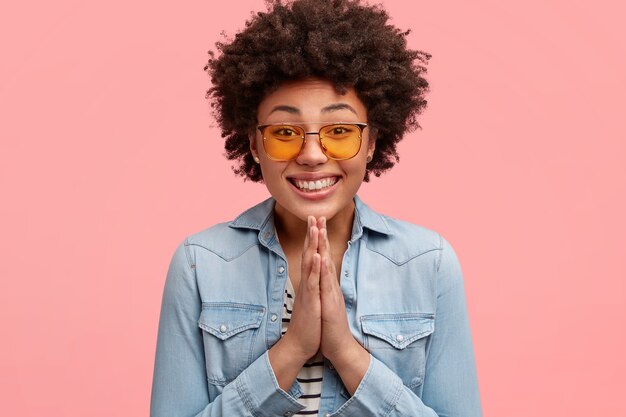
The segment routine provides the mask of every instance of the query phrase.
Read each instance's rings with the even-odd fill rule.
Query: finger
[[[326,217],[323,216],[318,219],[318,227],[319,227],[321,231],[322,229],[326,231],[326,236],[328,231],[327,226],[327,222]],[[329,251],[329,244],[327,244],[327,248]],[[324,242],[322,241],[321,241],[322,243]]]
[[[304,252],[306,250],[309,244],[310,238],[309,239],[310,233],[310,229],[313,224],[314,217],[312,216],[308,216],[307,219],[307,231],[305,237],[303,249]]]
[[[339,290],[338,281],[335,274],[331,258],[327,256],[328,257],[322,257],[321,265],[320,282],[320,288],[324,291],[332,292]]]
[[[313,254],[318,252],[319,240],[319,229],[317,226],[313,225],[311,228],[310,237],[310,241],[309,246],[307,250],[310,251],[310,257]]]
[[[322,228],[319,231],[319,239],[320,243],[318,248],[318,252],[320,255],[322,259],[322,264],[328,255],[328,247],[326,243],[326,233],[327,235],[326,229]]]
[[[326,231],[327,233],[326,222],[326,218],[322,216],[317,221],[317,225],[320,231],[320,241],[322,245],[321,245],[320,249],[324,249],[325,244],[325,240],[323,234],[322,236],[322,231]]]
[[[307,284],[307,288],[310,290],[318,290],[320,285],[321,261],[321,257],[318,253],[314,253],[312,257],[312,261],[311,270],[310,274],[308,275]]]
[[[327,292],[330,290],[329,283],[330,281],[329,276],[330,272],[328,264],[328,258],[324,256],[325,257],[321,257],[321,261],[320,282],[320,291],[323,292]]]
[[[332,256],[330,247],[330,243],[328,239],[328,230],[325,228],[323,228],[320,233],[320,240],[321,240],[319,252],[322,256],[322,259],[328,258],[330,271],[336,274],[334,262],[332,262]]]
[[[308,225],[309,229],[307,246],[305,247],[305,251],[310,250],[317,252],[317,248],[319,239],[318,234],[319,233],[318,220],[313,216],[309,216],[310,223]]]
[[[330,268],[332,262],[328,261],[322,264],[322,269],[320,279],[320,295],[323,320],[327,322],[335,322],[338,318],[338,312],[346,310],[343,303],[343,295],[336,281],[335,276],[331,271]]]
[[[322,261],[320,277],[320,294],[324,312],[331,313],[337,311],[345,311],[345,303],[343,298],[343,294],[335,274],[332,269],[332,261],[327,258],[326,262]]]
[[[314,216],[309,216],[308,223],[307,234],[305,238],[305,245],[303,249],[302,255],[301,268],[302,276],[307,276],[310,272],[312,256],[317,251],[318,241],[318,230],[314,225],[316,222]]]

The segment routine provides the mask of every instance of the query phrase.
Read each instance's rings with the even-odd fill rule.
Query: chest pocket
[[[365,348],[375,357],[384,363],[399,376],[407,387],[413,388],[422,384],[424,377],[426,360],[425,355],[427,337],[434,332],[434,314],[426,313],[401,313],[397,314],[361,315],[361,328],[364,335]]]
[[[202,303],[202,310],[197,324],[203,331],[203,338],[208,382],[221,386],[225,385],[234,379],[254,360],[253,355],[254,342],[266,309],[262,306],[247,304],[224,302],[216,303]]]

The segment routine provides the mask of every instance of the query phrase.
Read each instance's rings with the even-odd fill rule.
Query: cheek
[[[280,162],[266,161],[261,161],[260,168],[264,183],[269,190],[275,189],[277,187],[282,184],[282,174],[284,170],[284,166]]]
[[[359,161],[353,161],[349,164],[344,165],[343,169],[346,174],[348,179],[350,183],[356,183],[360,184],[363,180],[366,170],[366,166],[365,162],[360,160],[362,158],[359,158]]]

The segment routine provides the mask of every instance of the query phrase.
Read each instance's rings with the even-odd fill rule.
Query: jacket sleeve
[[[441,248],[436,267],[437,275],[437,305],[435,319],[435,328],[428,348],[423,390],[421,398],[403,384],[402,379],[380,361],[370,355],[370,365],[354,395],[331,416],[356,417],[374,416],[413,417],[478,417],[482,416],[472,342],[466,305],[462,273],[454,250],[446,240],[440,237]]]
[[[175,251],[168,270],[162,301],[159,323],[150,409],[150,417],[186,417],[251,416],[260,417],[292,414],[304,408],[294,397],[280,388],[270,365],[267,352],[257,359],[234,380],[225,386],[222,393],[209,403],[205,358],[202,332],[197,323],[202,306],[188,244],[186,240]]]

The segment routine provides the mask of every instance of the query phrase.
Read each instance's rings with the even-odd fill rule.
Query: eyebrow
[[[358,115],[356,111],[353,107],[346,103],[335,103],[337,104],[332,104],[322,108],[321,112],[322,114],[340,110],[348,110],[357,115]],[[283,111],[291,114],[300,115],[301,113],[299,109],[295,107],[286,105],[278,105],[273,108],[268,115],[273,113],[277,111]]]
[[[356,115],[358,115],[356,111],[353,107],[346,103],[337,103],[324,107],[321,112],[324,113],[328,113],[339,110],[348,110],[352,112]]]
[[[291,114],[295,114],[297,115],[301,114],[300,110],[294,107],[285,105],[278,105],[273,108],[268,115],[273,113],[277,111],[283,111]]]

